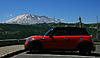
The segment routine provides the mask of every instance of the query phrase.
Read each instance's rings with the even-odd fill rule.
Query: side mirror
[[[51,33],[49,36],[52,40],[55,40],[52,35]]]
[[[39,38],[42,40],[44,40],[44,38]]]

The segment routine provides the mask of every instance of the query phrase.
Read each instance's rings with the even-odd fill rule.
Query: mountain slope
[[[55,23],[56,21],[52,19],[45,16],[41,16],[29,14],[25,14],[18,16],[15,18],[13,18],[5,22],[5,23],[12,24],[23,24],[28,25],[29,24],[33,24],[46,23]]]

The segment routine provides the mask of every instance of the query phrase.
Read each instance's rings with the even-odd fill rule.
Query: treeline
[[[22,39],[30,36],[37,35],[42,35],[51,28],[48,24],[43,24],[29,25],[25,25],[11,24],[0,24],[0,40],[5,39]]]
[[[53,24],[46,24],[45,22],[44,24],[34,24],[35,25],[3,24],[3,23],[0,23],[0,40],[4,40],[4,39],[22,39],[30,36],[34,36],[34,35],[44,35],[49,29],[51,29],[52,27],[54,27],[54,26],[61,26],[62,27],[62,26],[66,26],[66,27],[79,27],[79,23],[75,23],[75,24],[73,23],[73,24],[68,24],[68,23],[57,23],[55,24],[53,23]],[[95,38],[96,39],[96,30],[95,27],[96,27],[96,24],[83,24],[83,26],[84,28],[87,28],[88,31],[89,31],[89,32],[93,36],[93,38]],[[100,32],[99,32],[99,36],[100,36]],[[100,26],[100,23],[99,26]],[[100,37],[99,38],[100,38]]]

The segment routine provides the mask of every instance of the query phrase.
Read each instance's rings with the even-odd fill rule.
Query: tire
[[[29,47],[29,52],[32,53],[33,53],[37,54],[39,51],[39,46],[33,46]]]
[[[42,45],[38,42],[33,42],[35,41],[29,43],[29,52],[32,53],[40,53],[38,52],[42,50]]]
[[[84,55],[91,54],[91,51],[84,50],[81,50],[80,49],[79,54]]]
[[[91,54],[91,44],[89,43],[85,43],[87,42],[83,43],[79,46],[79,54],[83,54],[81,55],[87,54]]]

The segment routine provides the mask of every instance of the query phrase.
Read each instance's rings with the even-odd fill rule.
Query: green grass
[[[100,42],[94,42],[95,45],[100,45]]]

